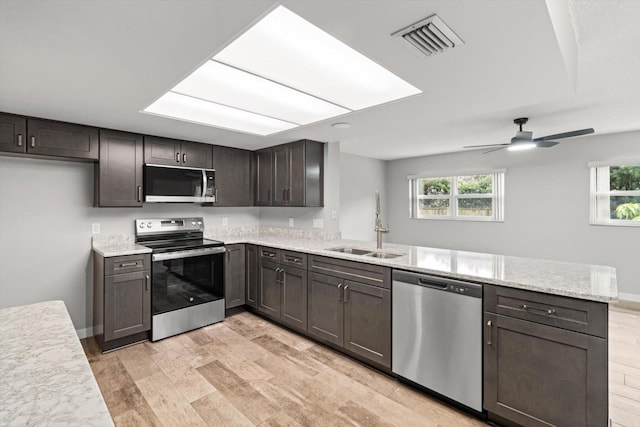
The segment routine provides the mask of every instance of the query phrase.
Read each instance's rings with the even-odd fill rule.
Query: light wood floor
[[[149,342],[101,355],[92,337],[81,341],[116,425],[213,426],[354,426],[484,426],[482,422],[312,341],[283,329],[247,312],[227,318],[224,322],[154,343]],[[640,427],[640,311],[615,308],[610,311],[610,414],[614,426]]]

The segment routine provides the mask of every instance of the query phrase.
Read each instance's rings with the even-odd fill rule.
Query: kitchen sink
[[[345,253],[345,254],[360,255],[384,259],[391,259],[403,256],[399,254],[384,252],[374,252],[370,249],[361,249],[349,247],[338,247],[336,248],[327,249],[330,251]]]
[[[389,253],[385,252],[372,252],[374,253],[369,253],[365,254],[365,256],[378,258],[385,259],[391,259],[403,256],[402,254]]]
[[[368,254],[372,251],[370,250],[366,250],[348,247],[340,247],[336,248],[327,249],[330,251],[339,252],[348,254],[359,255],[363,255]]]

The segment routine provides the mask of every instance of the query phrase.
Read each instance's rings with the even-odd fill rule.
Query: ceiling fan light
[[[536,144],[533,142],[515,142],[506,148],[510,151],[520,151],[525,150],[532,149],[536,147]]]

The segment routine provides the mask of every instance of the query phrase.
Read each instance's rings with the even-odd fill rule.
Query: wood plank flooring
[[[102,355],[92,337],[81,341],[115,424],[119,426],[351,426],[484,426],[484,423],[334,351],[247,312],[228,317],[224,322],[154,343],[147,342]],[[611,308],[610,313],[610,415],[614,427],[640,427],[640,312],[638,308]]]

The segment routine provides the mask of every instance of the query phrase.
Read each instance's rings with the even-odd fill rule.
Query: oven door
[[[215,170],[146,164],[144,167],[144,178],[145,202],[194,202],[198,203],[207,202],[214,202]]]
[[[152,254],[152,312],[153,316],[220,300],[224,301],[224,287],[225,247],[213,247],[181,251]]]

